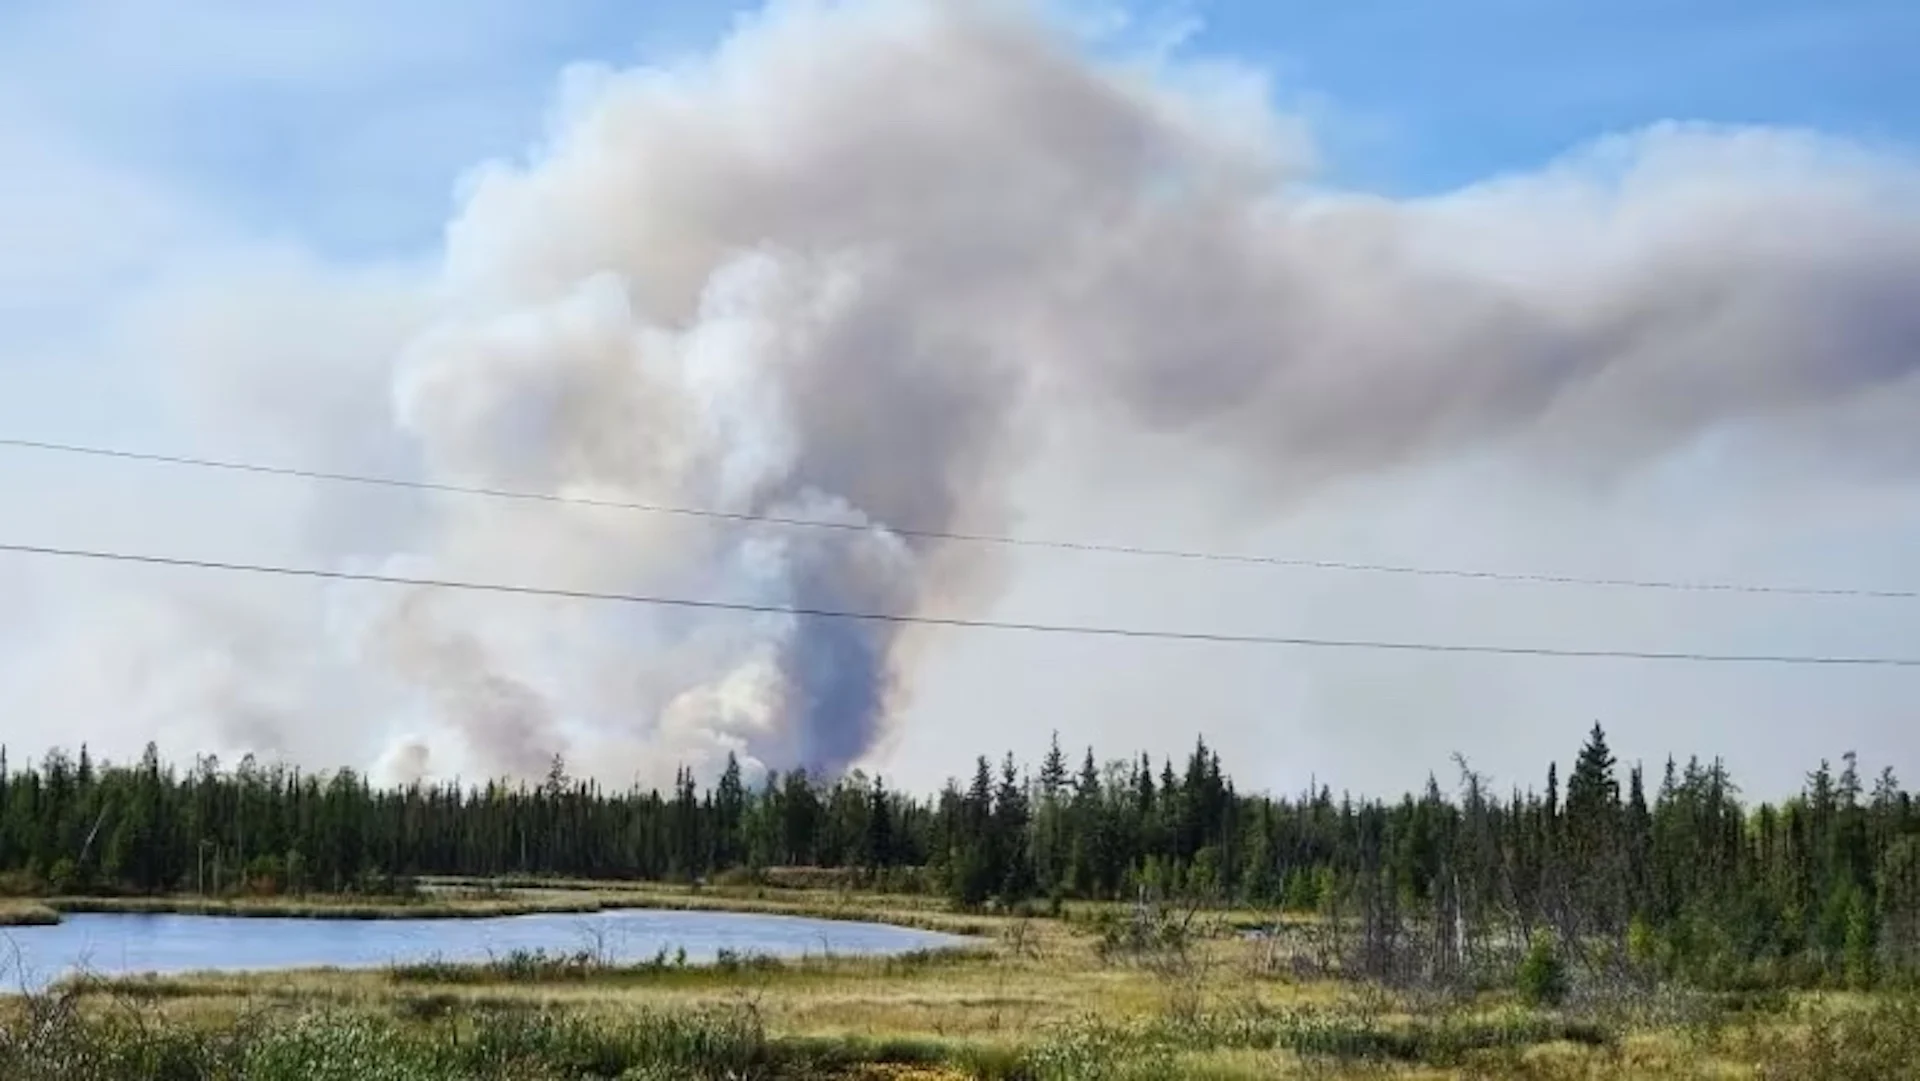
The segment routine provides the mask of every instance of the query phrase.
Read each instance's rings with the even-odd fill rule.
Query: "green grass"
[[[1210,1050],[1211,1032],[1170,1027],[1128,1029],[1090,1019],[1018,1047],[916,1034],[772,1035],[751,1007],[692,1010],[639,1009],[614,1016],[492,1006],[430,1013],[356,1009],[256,1010],[213,1025],[125,1011],[61,1012],[61,1000],[48,1000],[41,1015],[0,1029],[0,1076],[23,1079],[83,1077],[100,1081],[161,1077],[243,1077],[260,1081],[383,1078],[405,1081],[476,1078],[818,1078],[847,1076],[876,1067],[938,1067],[962,1076],[1019,1079],[1168,1076],[1183,1054]],[[1335,1060],[1383,1057],[1379,1048],[1364,1040],[1312,1051]]]
[[[895,895],[757,885],[693,887],[662,884],[623,883],[617,888],[588,889],[578,882],[564,882],[549,889],[527,890],[527,895],[597,898],[606,909],[641,909],[695,911],[715,911],[792,916],[839,921],[879,923],[970,937],[990,934],[1001,922],[996,917],[950,912],[940,899],[921,895]],[[477,880],[441,880],[474,886]]]
[[[1884,999],[1851,1011],[1810,1011],[1805,1024],[1677,1041],[1668,1051],[1628,1050],[1610,1038],[1554,1017],[1473,1018],[1464,1014],[1400,1020],[1343,1014],[1279,1016],[1254,1026],[1207,1017],[1197,1026],[1154,1020],[1126,1023],[1091,1014],[1020,1038],[999,1040],[920,1033],[784,1033],[773,1030],[754,1004],[699,1008],[643,1006],[609,1012],[504,1000],[404,999],[340,1006],[251,1004],[222,1015],[179,1016],[122,997],[109,1009],[83,1009],[84,997],[42,997],[0,1019],[0,1076],[23,1081],[146,1081],[158,1078],[244,1078],[250,1081],[401,1081],[613,1079],[986,1079],[990,1081],[1145,1081],[1169,1078],[1310,1077],[1319,1078],[1464,1077],[1543,1081],[1580,1078],[1697,1078],[1727,1076],[1875,1081],[1913,1077],[1920,1060],[1920,1013],[1910,1000]]]
[[[931,898],[757,886],[706,888],[619,882],[588,883],[571,880],[514,879],[510,880],[429,879],[420,893],[403,896],[324,895],[258,897],[152,896],[63,896],[44,899],[33,907],[56,912],[166,914],[333,919],[459,919],[554,913],[586,913],[637,909],[738,912],[887,924],[963,936],[986,935],[996,924],[993,919],[949,912]]]
[[[240,917],[376,920],[481,918],[552,913],[592,913],[611,907],[595,896],[569,895],[552,896],[470,896],[370,897],[327,895],[304,897],[218,898],[191,896],[129,897],[57,897],[48,899],[43,906],[58,912],[87,913],[173,914]]]
[[[559,952],[520,949],[480,963],[431,960],[389,966],[385,971],[391,983],[469,987],[505,984],[587,984],[610,988],[626,987],[727,988],[751,981],[762,988],[775,983],[815,982],[840,977],[916,980],[941,967],[956,967],[992,959],[992,952],[978,948],[931,949],[878,957],[811,956],[795,959],[722,950],[714,963],[691,964],[663,949],[653,958],[630,964],[610,963],[589,951]]]
[[[256,1013],[216,1027],[107,1014],[88,1016],[75,1013],[11,1027],[0,1044],[0,1076],[21,1081],[107,1081],[230,1077],[261,1081],[461,1081],[465,1079],[660,1078],[804,1077],[811,1064],[773,1043],[748,1016],[637,1013],[619,1021],[575,1019],[556,1013],[500,1012],[449,1023],[420,1024],[364,1011],[319,1011],[289,1016]]]
[[[1752,995],[1572,996],[1562,1006],[1530,1005],[1514,990],[1441,998],[1290,976],[1271,960],[1272,943],[1245,940],[1217,921],[1194,921],[1195,934],[1133,941],[1092,911],[1062,921],[964,915],[981,933],[978,945],[891,958],[723,956],[717,964],[687,964],[665,954],[637,964],[611,964],[593,953],[513,953],[478,964],[435,962],[368,969],[73,980],[49,994],[0,1006],[0,1077],[38,1079],[364,1077],[394,1081],[699,1078],[846,1081],[1157,1081],[1162,1078],[1489,1079],[1572,1081],[1915,1077],[1920,1057],[1920,998],[1892,995]],[[663,907],[806,909],[930,920],[941,914],[909,898],[799,890],[729,905],[720,891],[626,886],[592,893],[609,903],[649,898]],[[522,901],[574,897],[587,891],[555,889],[517,895]]]
[[[961,914],[890,907],[884,904],[741,896],[651,893],[647,894],[618,894],[612,907],[688,911],[715,911],[783,915],[826,920],[879,923],[968,937],[977,937],[991,932],[995,923],[982,918]]]

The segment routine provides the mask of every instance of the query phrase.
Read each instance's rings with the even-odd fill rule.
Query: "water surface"
[[[721,950],[792,958],[826,953],[876,955],[964,944],[967,940],[937,933],[884,925],[758,914],[652,910],[630,910],[462,919],[360,920],[125,914],[70,914],[57,926],[0,929],[0,992],[33,991],[79,970],[105,975],[213,970],[237,971],[303,967],[364,967],[434,959],[463,962],[482,961],[517,950],[592,951],[617,963],[635,962],[683,949],[690,964],[715,959]]]

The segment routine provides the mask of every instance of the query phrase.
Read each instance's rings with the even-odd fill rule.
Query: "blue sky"
[[[32,116],[96,158],[169,184],[264,232],[287,232],[328,250],[399,250],[434,241],[461,171],[484,157],[516,153],[537,135],[558,71],[571,62],[625,63],[708,46],[743,8],[718,4],[427,0],[395,9],[367,0],[308,6],[197,0],[165,5],[118,0],[6,0],[0,7],[0,51],[14,75],[0,79],[9,114]],[[1188,50],[1230,56],[1268,70],[1282,103],[1314,117],[1331,181],[1397,194],[1432,192],[1539,164],[1589,139],[1670,119],[1804,126],[1875,141],[1920,142],[1920,82],[1911,65],[1920,43],[1920,4],[1897,0],[1557,0],[1274,2],[1221,0],[1135,9],[1134,36],[1182,31]]]
[[[1920,82],[1911,59],[1920,45],[1920,6],[1903,0],[1462,0],[1344,0],[1338,3],[1215,3],[1200,8],[1203,29],[1194,44],[1269,61],[1303,93],[1326,97],[1336,117],[1349,117],[1356,136],[1330,131],[1342,171],[1357,182],[1398,191],[1432,191],[1539,163],[1584,140],[1669,119],[1802,126],[1866,138],[1912,141],[1920,134]]]

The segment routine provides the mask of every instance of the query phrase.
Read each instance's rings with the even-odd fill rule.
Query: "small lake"
[[[714,960],[722,950],[787,958],[824,955],[882,955],[967,944],[964,938],[893,926],[759,914],[652,910],[628,910],[465,919],[358,920],[119,914],[69,914],[59,926],[0,928],[0,994],[37,990],[80,970],[102,975],[327,967],[367,967],[435,959],[475,963],[518,950],[591,951],[616,963],[640,962],[684,948],[689,964]]]

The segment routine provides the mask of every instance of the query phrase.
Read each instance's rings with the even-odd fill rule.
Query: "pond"
[[[483,961],[518,950],[591,951],[616,963],[638,962],[683,949],[689,964],[714,960],[722,950],[794,958],[809,955],[891,954],[966,944],[961,937],[891,926],[760,914],[650,910],[627,910],[464,919],[358,920],[122,914],[72,914],[57,926],[0,928],[0,993],[38,990],[75,971],[109,975],[318,967],[363,967],[438,959],[459,962]]]

